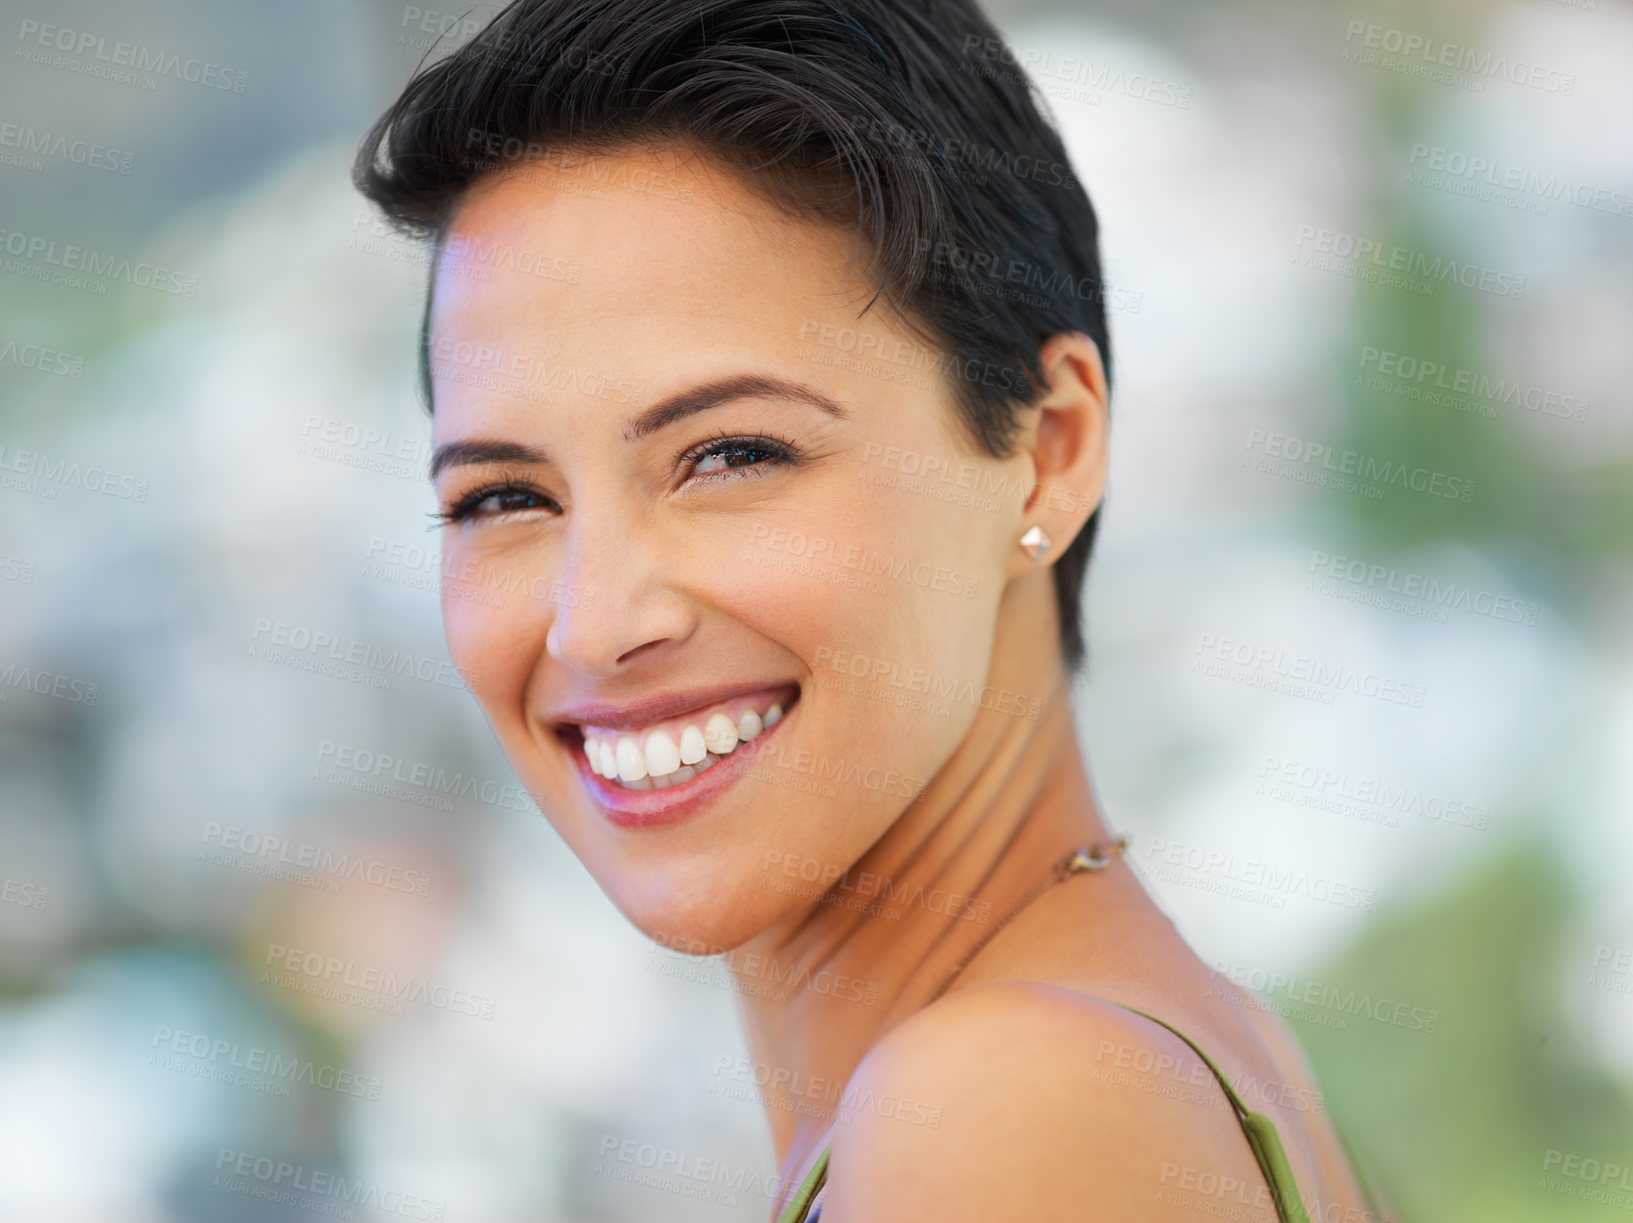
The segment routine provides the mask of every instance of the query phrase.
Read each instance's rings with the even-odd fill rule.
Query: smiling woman
[[[559,833],[630,922],[668,947],[729,955],[756,1063],[776,1069],[764,1091],[788,1220],[1178,1219],[1245,1204],[1269,1218],[1358,1217],[1367,1204],[1294,1040],[1280,1021],[1221,987],[1123,864],[1093,797],[1068,697],[1085,655],[1078,602],[1107,472],[1108,350],[1094,213],[1052,130],[986,19],[966,2],[519,0],[459,50],[421,72],[363,142],[356,179],[391,219],[428,237],[437,253],[421,348],[448,571],[526,577],[483,602],[444,592],[448,643],[518,772]],[[814,1111],[794,1083],[844,1084]]]

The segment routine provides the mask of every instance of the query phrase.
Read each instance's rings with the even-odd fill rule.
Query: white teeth
[[[729,753],[737,746],[739,740],[738,728],[726,714],[717,712],[708,719],[704,731],[705,742],[708,751],[720,757]]]
[[[583,751],[593,773],[631,789],[648,790],[692,780],[739,746],[780,722],[786,716],[780,703],[771,705],[763,715],[752,708],[745,709],[735,723],[723,710],[712,713],[701,730],[694,723],[680,727],[678,746],[671,731],[657,728],[640,736],[584,727]]]
[[[669,734],[660,729],[647,734],[644,746],[644,763],[646,772],[654,778],[666,777],[680,767],[681,760],[676,744]]]
[[[703,760],[707,750],[703,734],[695,725],[687,725],[682,732],[679,747],[679,759],[682,765],[691,765]]]
[[[616,745],[616,758],[618,779],[627,784],[646,778],[648,773],[643,752],[631,736],[619,736]]]

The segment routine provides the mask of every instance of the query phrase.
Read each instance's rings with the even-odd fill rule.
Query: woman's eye
[[[502,513],[542,507],[543,500],[538,494],[528,490],[515,489],[492,493],[483,498],[472,507],[473,512],[484,513]]]
[[[553,508],[554,502],[547,496],[533,489],[517,486],[507,486],[495,488],[480,489],[462,498],[440,516],[444,523],[455,524],[471,519],[491,518],[510,513]]]
[[[792,461],[792,455],[788,445],[769,439],[735,439],[711,445],[699,455],[693,468],[693,476],[712,476],[734,469],[763,466],[767,464]]]

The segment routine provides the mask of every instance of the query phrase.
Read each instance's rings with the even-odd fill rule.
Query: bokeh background
[[[765,1219],[773,1164],[763,1113],[732,1072],[746,1054],[726,971],[656,951],[616,914],[520,790],[444,651],[412,350],[426,259],[375,221],[347,182],[355,142],[424,56],[453,46],[496,10],[378,0],[29,0],[0,7],[0,1215],[32,1223],[345,1217],[509,1220]],[[1633,9],[1627,0],[1387,3],[1004,0],[989,7],[1052,105],[1103,220],[1116,371],[1113,475],[1089,596],[1091,674],[1077,694],[1083,739],[1104,805],[1163,905],[1203,955],[1290,1019],[1357,1154],[1407,1220],[1600,1220],[1632,1209],[1633,1111]],[[751,1176],[719,1200],[630,1181],[608,1138],[727,1162]],[[407,999],[309,992],[282,947],[419,982]],[[255,1160],[290,1163],[305,1191],[267,1197]],[[1337,486],[1322,475],[1347,464],[1374,475]],[[1301,666],[1346,679],[1291,684]]]

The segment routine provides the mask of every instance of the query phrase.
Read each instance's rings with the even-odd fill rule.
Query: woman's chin
[[[777,907],[746,907],[715,886],[708,894],[687,898],[672,896],[663,903],[654,903],[650,895],[624,898],[614,895],[612,899],[629,922],[646,937],[679,953],[698,956],[722,954],[738,948],[762,932],[782,914]]]

